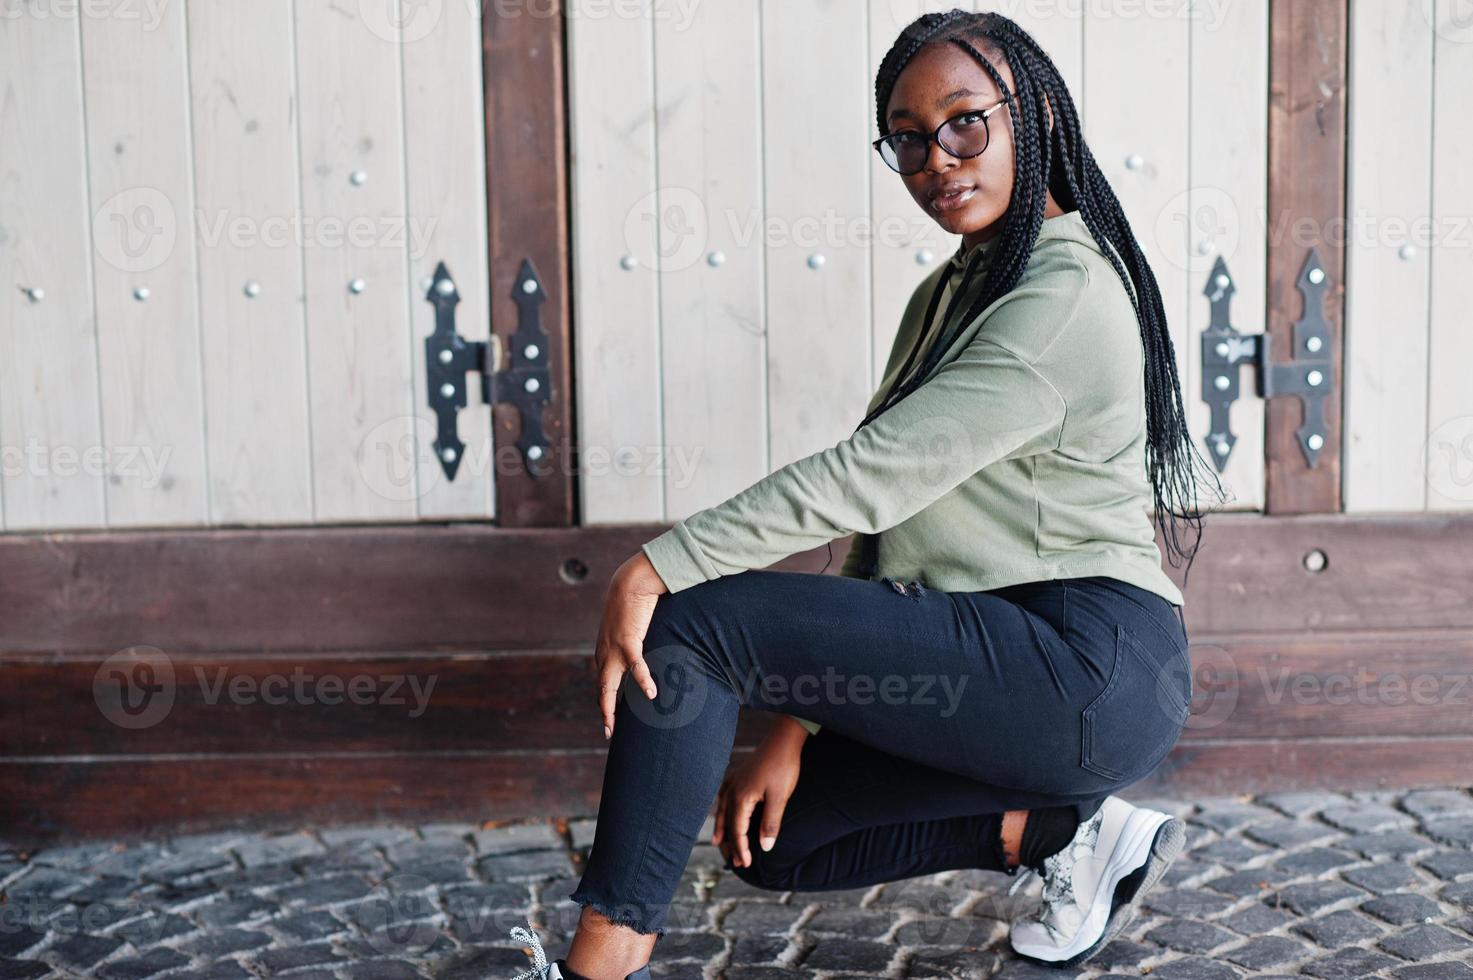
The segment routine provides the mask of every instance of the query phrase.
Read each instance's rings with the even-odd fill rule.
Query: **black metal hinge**
[[[1297,284],[1303,300],[1303,313],[1292,329],[1293,353],[1288,362],[1272,363],[1267,334],[1244,335],[1232,326],[1229,306],[1236,287],[1221,256],[1216,260],[1204,291],[1211,305],[1210,324],[1201,336],[1202,398],[1211,408],[1211,425],[1205,444],[1219,473],[1223,471],[1237,439],[1230,430],[1230,407],[1240,394],[1238,366],[1247,362],[1255,369],[1255,392],[1262,399],[1294,394],[1302,400],[1305,421],[1295,433],[1308,466],[1314,468],[1328,435],[1323,402],[1333,386],[1332,338],[1323,314],[1323,298],[1330,284],[1316,249],[1310,249]]]
[[[519,313],[518,329],[510,339],[509,367],[501,370],[502,340],[493,332],[490,341],[466,341],[455,330],[455,308],[461,299],[443,261],[438,264],[425,298],[436,307],[435,331],[425,340],[428,403],[437,416],[437,437],[433,445],[447,479],[454,480],[466,448],[457,433],[457,413],[467,405],[467,373],[477,372],[480,376],[482,402],[488,406],[506,402],[519,410],[522,430],[517,443],[526,470],[535,477],[548,469],[535,464],[548,458],[548,442],[542,426],[543,410],[550,400],[549,339],[540,322],[540,306],[547,296],[530,260],[524,259],[512,291]]]

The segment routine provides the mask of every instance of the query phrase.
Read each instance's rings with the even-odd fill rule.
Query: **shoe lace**
[[[547,971],[548,963],[545,952],[535,931],[519,926],[515,926],[510,929],[510,937],[532,948],[533,964],[530,969],[511,978],[511,980],[542,980]]]
[[[1081,860],[1087,859],[1095,845],[1102,816],[1098,814],[1081,825],[1069,844],[1058,852],[1043,859],[1041,865],[1024,867],[1006,894],[1011,895],[1027,880],[1038,876],[1044,883],[1040,912],[1036,918],[1052,929],[1057,910],[1075,901],[1072,872]]]

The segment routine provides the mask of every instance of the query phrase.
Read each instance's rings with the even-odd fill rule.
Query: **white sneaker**
[[[1086,961],[1111,940],[1133,919],[1139,899],[1154,885],[1181,850],[1185,841],[1185,823],[1167,813],[1135,806],[1111,794],[1094,816],[1080,825],[1069,845],[1042,860],[1044,888],[1042,908],[1036,916],[1013,921],[1009,941],[1017,953],[1055,965],[1070,966]],[[1027,866],[1008,890],[1009,896],[1038,871]]]
[[[528,970],[518,974],[510,980],[568,980],[560,968],[563,962],[561,959],[549,962],[535,930],[529,927],[515,926],[510,929],[510,937],[531,948],[533,960],[533,965]],[[651,980],[650,968],[647,963],[633,973],[627,975],[626,980]]]

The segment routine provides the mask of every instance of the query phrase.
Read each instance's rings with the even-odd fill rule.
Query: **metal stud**
[[[525,381],[524,388],[525,390],[530,393],[536,392],[541,387],[537,378],[529,378]]]
[[[438,280],[435,284],[435,288],[438,293],[444,296],[449,296],[455,293],[455,285],[453,281],[447,278]]]
[[[1317,285],[1322,283],[1325,278],[1325,272],[1320,268],[1314,268],[1309,271],[1308,278],[1311,283]]]
[[[1229,355],[1230,351],[1229,345],[1224,341],[1219,341],[1214,346],[1214,351],[1217,356],[1226,357]]]
[[[533,278],[524,279],[521,285],[522,292],[529,295],[534,294],[537,290],[537,283]]]
[[[456,391],[454,384],[448,382],[441,385],[440,390],[442,397],[449,398],[453,397]]]
[[[1125,160],[1125,165],[1129,170],[1136,171],[1141,170],[1144,165],[1144,160],[1142,156],[1138,154],[1132,154]]]
[[[930,249],[920,249],[916,255],[916,261],[918,265],[930,265],[934,260],[934,255]]]
[[[821,253],[814,253],[808,258],[807,263],[810,268],[816,270],[822,268],[826,262],[826,257]]]
[[[361,186],[366,183],[367,175],[365,171],[361,169],[355,169],[350,175],[350,182],[355,186]]]
[[[1318,450],[1322,448],[1324,440],[1320,434],[1316,433],[1310,435],[1307,440],[1309,447],[1314,450]]]
[[[458,454],[456,450],[452,447],[446,446],[441,453],[441,458],[447,462],[454,462]]]
[[[1196,251],[1199,256],[1207,256],[1213,253],[1213,245],[1210,239],[1204,238],[1198,240],[1196,247]]]
[[[29,301],[33,303],[38,303],[45,299],[45,291],[40,287],[30,287],[25,289],[25,294]]]
[[[1218,289],[1226,289],[1231,285],[1231,281],[1230,277],[1224,274],[1216,276],[1215,283]]]
[[[1322,339],[1317,336],[1311,336],[1306,341],[1306,347],[1309,352],[1318,352],[1322,347]]]
[[[1322,372],[1318,370],[1311,370],[1306,377],[1307,383],[1311,386],[1318,386],[1324,381],[1324,376]]]
[[[451,350],[447,349],[441,349],[438,354],[438,359],[441,364],[450,364],[453,360],[453,354]]]
[[[249,298],[254,298],[260,295],[261,287],[257,281],[252,280],[245,283],[243,290],[245,296]]]
[[[1407,261],[1411,260],[1417,253],[1416,248],[1410,244],[1404,244],[1400,249],[1398,254],[1402,260]]]
[[[624,270],[629,271],[637,267],[638,261],[634,256],[625,254],[620,261],[620,265]]]
[[[719,267],[725,263],[726,257],[723,252],[718,250],[710,253],[707,257],[708,264],[712,267]]]
[[[150,289],[146,286],[138,286],[133,291],[133,295],[136,300],[141,302],[145,301],[150,297],[151,293]]]
[[[1214,378],[1214,386],[1219,390],[1226,390],[1230,385],[1230,379],[1225,375],[1219,375]]]
[[[543,457],[543,448],[537,445],[533,445],[527,451],[528,458],[535,461]]]
[[[354,294],[360,294],[366,290],[366,282],[361,278],[353,278],[348,285],[349,291]]]
[[[530,360],[534,360],[540,355],[540,348],[535,344],[528,344],[524,349],[524,356]]]

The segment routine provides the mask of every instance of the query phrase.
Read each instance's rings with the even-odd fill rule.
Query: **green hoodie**
[[[787,464],[719,504],[696,512],[641,546],[671,593],[725,575],[759,568],[850,534],[856,537],[840,574],[865,578],[860,556],[869,535],[877,563],[870,579],[889,578],[947,592],[992,590],[1017,583],[1103,575],[1142,587],[1181,606],[1184,596],[1163,570],[1149,511],[1153,499],[1145,460],[1146,426],[1143,347],[1131,295],[1076,210],[1044,220],[1018,285],[964,325],[927,381],[870,423],[833,446]],[[952,316],[958,319],[980,290],[998,237],[958,253],[921,281],[907,302],[881,384],[865,411],[877,407],[915,342],[938,279],[982,261]],[[950,287],[935,316],[944,316]],[[924,349],[908,370],[918,369]]]

